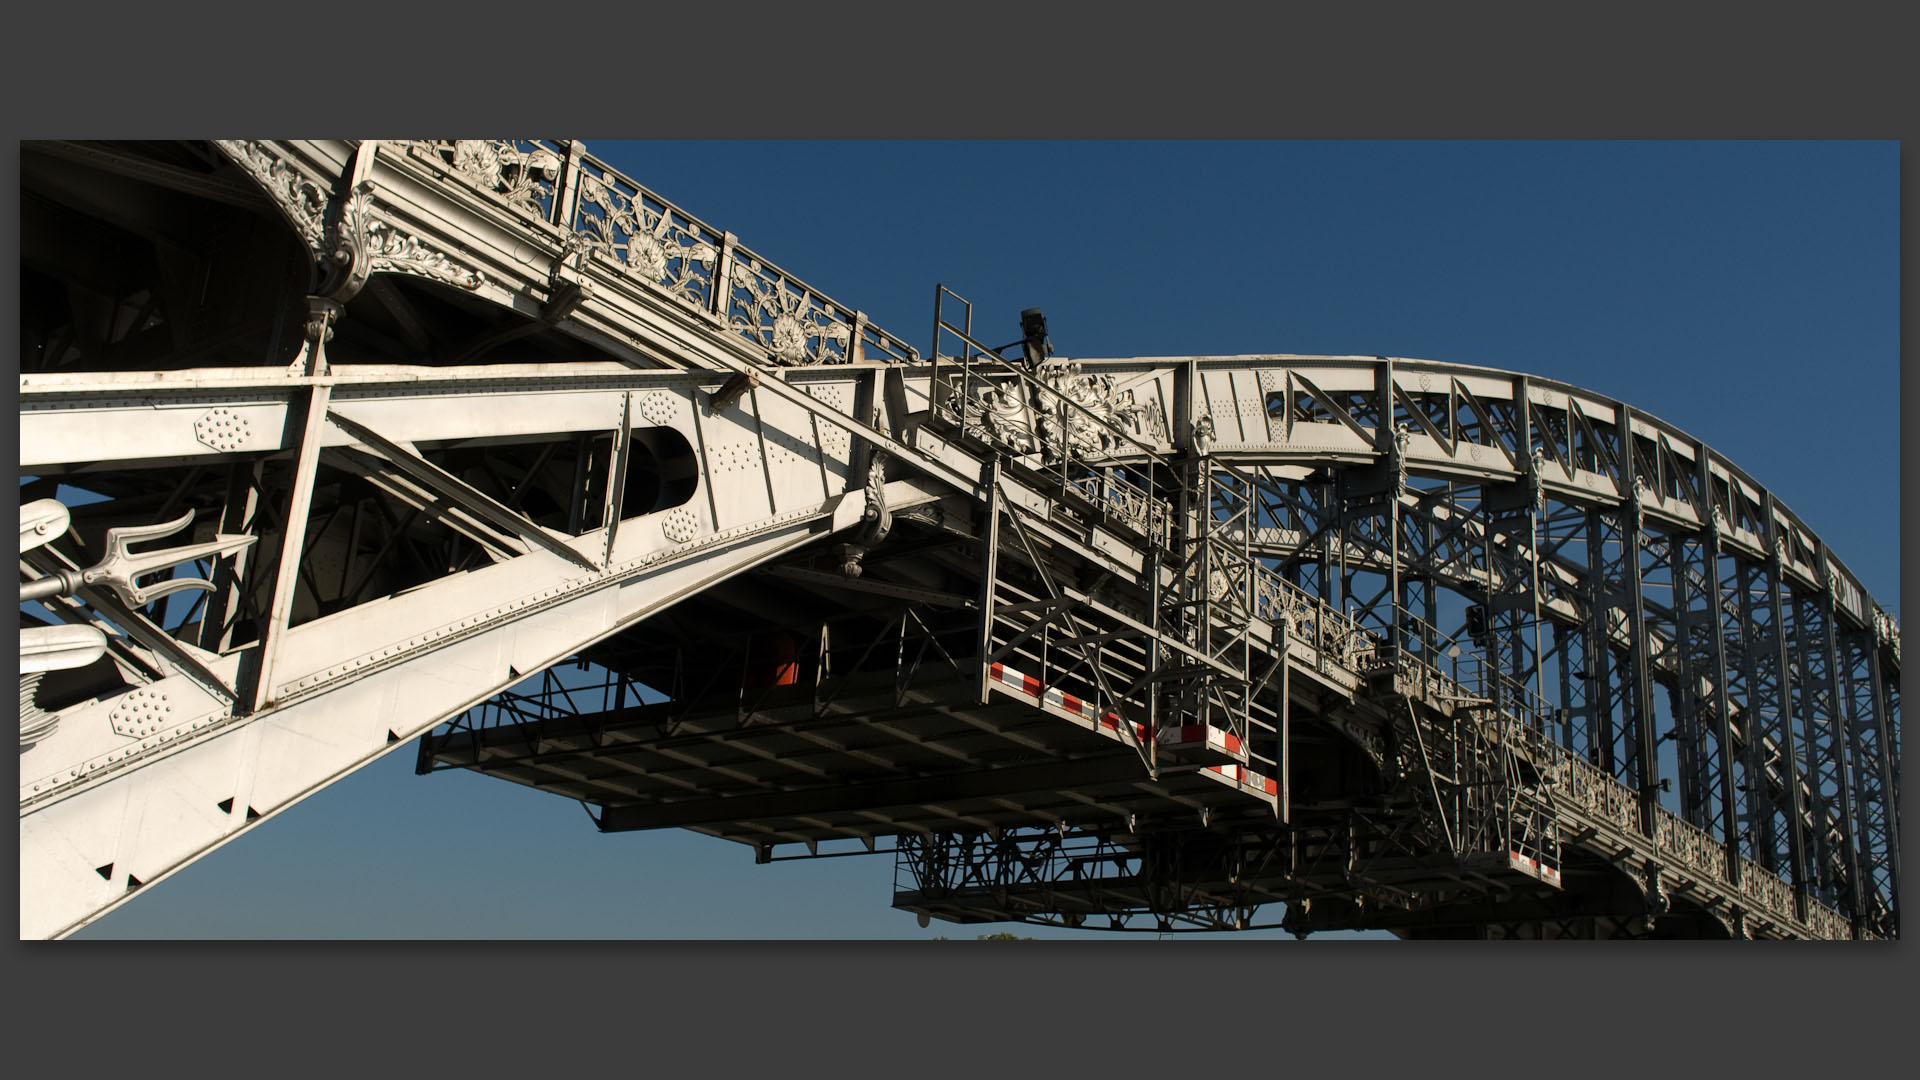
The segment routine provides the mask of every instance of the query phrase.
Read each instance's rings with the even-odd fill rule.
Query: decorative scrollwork
[[[515,208],[544,219],[550,219],[555,180],[560,175],[562,157],[531,140],[457,140],[448,144],[450,161],[459,173],[477,185],[498,195]]]
[[[268,150],[264,142],[251,140],[215,140],[213,144],[261,184],[318,256],[327,252],[325,216],[331,195],[326,188]]]
[[[1647,929],[1651,931],[1654,918],[1669,911],[1671,896],[1660,868],[1657,863],[1649,862],[1644,870],[1644,891],[1647,909]]]
[[[1085,372],[1077,362],[1042,364],[1030,385],[1017,376],[970,375],[962,386],[957,379],[944,393],[942,413],[958,421],[966,433],[1020,455],[1043,452],[1050,462],[1097,457],[1119,451],[1130,438],[1143,441],[1165,438],[1165,423],[1156,401],[1137,402],[1132,390],[1118,390],[1109,375]]]
[[[1791,887],[1759,864],[1741,856],[1742,884],[1748,894],[1758,901],[1760,906],[1776,918],[1791,920],[1796,918]]]
[[[1210,414],[1203,414],[1193,422],[1193,441],[1195,446],[1200,452],[1205,453],[1209,451],[1216,440],[1216,431],[1213,419]]]
[[[1690,870],[1716,883],[1726,881],[1725,852],[1710,834],[1666,811],[1661,811],[1656,821],[1655,843],[1665,853]]]
[[[1050,397],[1044,390],[1036,394],[1036,410],[1039,414],[1042,443],[1051,457],[1091,456],[1119,449],[1125,436],[1155,438],[1165,429],[1156,403],[1137,403],[1131,390],[1118,391],[1110,375],[1085,372],[1078,362],[1043,364],[1037,374],[1042,385],[1053,392]]]
[[[466,289],[476,289],[486,281],[480,272],[456,263],[452,259],[384,222],[374,221],[368,227],[369,247],[373,270],[395,270],[445,282]]]
[[[453,259],[375,215],[371,205],[374,184],[362,180],[342,203],[331,233],[332,273],[319,290],[320,294],[343,302],[357,292],[370,273],[380,271],[402,272],[435,280],[470,290],[479,288],[486,280],[481,272],[457,263]]]
[[[958,419],[966,433],[987,442],[1004,448],[1017,455],[1033,454],[1040,448],[1039,438],[1033,427],[1030,407],[1011,380],[994,382],[977,380],[966,389],[966,396],[961,399],[961,414]]]
[[[891,528],[892,515],[886,501],[886,463],[889,456],[883,451],[876,450],[871,454],[865,491],[867,500],[863,515],[864,525],[859,537],[861,543],[872,546],[884,540]],[[874,421],[877,427],[880,420],[877,409]]]
[[[1876,638],[1881,645],[1889,650],[1896,664],[1900,661],[1900,635],[1898,622],[1894,617],[1876,608],[1873,613],[1873,625]]]
[[[842,312],[777,276],[777,272],[750,257],[743,257],[734,263],[728,279],[730,326],[766,349],[773,362],[784,367],[847,362],[851,330]]]
[[[1562,750],[1557,755],[1561,761],[1561,775],[1565,783],[1568,797],[1579,807],[1630,835],[1639,830],[1639,806],[1631,791],[1597,768]]]
[[[1069,480],[1069,485],[1084,498],[1110,517],[1127,523],[1151,540],[1163,543],[1167,514],[1160,514],[1160,529],[1155,529],[1155,511],[1158,500],[1144,488],[1128,481],[1112,469],[1103,469]]]
[[[711,275],[719,257],[719,248],[696,222],[675,214],[665,203],[656,208],[636,185],[631,194],[618,176],[583,172],[580,177],[580,200],[573,223],[576,248],[623,265],[630,275],[662,288],[691,305],[706,308],[712,287]]]
[[[23,750],[33,745],[39,740],[53,734],[59,723],[59,716],[40,709],[36,703],[36,694],[44,672],[34,671],[22,676],[20,692],[20,742]]]
[[[1807,923],[1819,937],[1831,940],[1844,940],[1853,938],[1852,930],[1846,919],[1835,910],[1820,902],[1809,900]]]

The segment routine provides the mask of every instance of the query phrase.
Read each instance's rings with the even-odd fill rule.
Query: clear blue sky
[[[590,140],[590,151],[924,351],[936,281],[973,300],[981,336],[995,344],[1018,337],[1018,311],[1042,306],[1056,350],[1069,358],[1292,352],[1402,356],[1478,364],[1565,380],[1629,402],[1701,438],[1749,472],[1821,534],[1885,608],[1899,612],[1897,143],[1885,142],[616,143]],[[682,832],[599,835],[577,804],[467,773],[414,777],[411,743],[165,881],[76,937],[444,937],[961,938],[1003,927],[919,926],[890,907],[891,856],[755,865],[747,848]],[[1102,937],[1011,926],[1021,935]]]

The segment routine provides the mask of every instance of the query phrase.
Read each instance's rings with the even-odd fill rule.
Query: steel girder
[[[309,260],[311,276],[260,323],[258,359],[184,372],[180,357],[233,356],[252,324],[194,341],[143,371],[120,330],[55,329],[22,381],[22,468],[110,495],[90,529],[183,503],[214,512],[219,533],[278,539],[211,561],[209,596],[193,609],[129,610],[97,589],[48,605],[54,618],[113,624],[114,692],[65,707],[56,734],[24,755],[22,839],[69,818],[72,850],[120,850],[105,804],[120,797],[197,806],[188,791],[254,785],[260,797],[209,800],[238,821],[172,823],[98,867],[110,904],[231,833],[471,701],[399,677],[459,669],[462,692],[485,694],[726,575],[833,532],[885,535],[883,456],[921,480],[890,498],[982,497],[989,453],[912,425],[941,391],[917,352],[587,154],[578,142],[223,142],[167,165],[114,157],[112,169],[246,213],[272,213]],[[1202,542],[1184,596],[1209,636],[1220,613],[1273,619],[1277,592],[1252,569],[1262,560],[1378,631],[1380,645],[1427,673],[1444,654],[1453,593],[1487,605],[1492,615],[1483,685],[1569,755],[1555,767],[1572,777],[1592,762],[1637,801],[1632,826],[1677,869],[1751,892],[1783,870],[1801,897],[1800,922],[1828,933],[1831,900],[1865,933],[1897,934],[1898,631],[1812,532],[1748,476],[1678,429],[1616,401],[1550,380],[1410,359],[1278,356],[1091,362],[1049,369],[1048,379],[1123,439],[1057,414],[1080,458],[1127,469],[1145,461],[1130,445],[1190,460],[1189,531]],[[1010,483],[1007,519],[1133,575],[1161,572],[1126,531],[1070,536],[1049,525],[1069,491]],[[654,429],[673,429],[692,452],[687,504],[630,515],[622,485]],[[260,765],[277,732],[327,729],[349,698],[389,720],[375,739],[333,732],[334,749]],[[114,714],[142,694],[203,715],[161,732]],[[1691,828],[1660,805],[1662,740],[1676,742],[1680,804]],[[1315,675],[1360,686],[1353,641],[1332,658],[1315,638]],[[186,323],[181,292],[160,290],[131,325]],[[84,543],[33,554],[29,573],[73,570]],[[445,299],[471,319],[465,336],[443,343]],[[1601,820],[1621,819],[1617,793],[1592,796]],[[104,158],[67,146],[46,153],[76,166]],[[1653,705],[1656,680],[1674,703],[1664,732]],[[551,515],[522,501],[546,490],[564,497]],[[150,498],[143,477],[163,477],[173,495]],[[1648,597],[1650,578],[1674,590],[1671,604]],[[1226,664],[1242,679],[1256,666],[1252,654]],[[1059,430],[1025,417],[1037,442]],[[38,889],[23,862],[23,900]]]

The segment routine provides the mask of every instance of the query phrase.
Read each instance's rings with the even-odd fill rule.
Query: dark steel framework
[[[986,417],[980,388],[1026,397],[1071,433],[1075,418],[1101,425],[1107,449],[1128,437],[1053,383],[977,342],[966,308],[958,326],[937,315],[932,430],[987,451],[990,500],[963,529],[948,521],[945,637],[919,619],[930,599],[895,585],[900,605],[861,654],[882,650],[897,685],[893,708],[932,662],[981,708],[1065,706],[1106,727],[1148,781],[1221,764],[1276,781],[1267,811],[1163,796],[1119,805],[1083,794],[1070,811],[1002,785],[1003,813],[964,814],[965,827],[933,827],[948,810],[929,802],[858,834],[865,851],[884,833],[898,835],[896,904],[933,918],[1151,930],[1387,926],[1405,934],[1527,937],[1897,935],[1896,759],[1897,717],[1885,637],[1837,617],[1832,595],[1788,580],[1778,554],[1762,561],[1720,542],[1723,521],[1768,529],[1773,507],[1746,503],[1700,463],[1680,472],[1660,441],[1562,412],[1482,401],[1455,385],[1450,404],[1394,389],[1384,360],[1379,394],[1338,401],[1312,387],[1269,406],[1387,431],[1376,462],[1300,470],[1206,458],[1197,440],[1185,456],[1044,454]],[[1436,482],[1410,474],[1399,451],[1411,423],[1462,441],[1488,436],[1518,465],[1553,456],[1614,477],[1632,496],[1616,509],[1557,501],[1525,470],[1519,484]],[[603,829],[679,823],[754,843],[762,858],[798,839],[814,857],[833,833],[717,819],[721,806],[651,815],[601,800]],[[1101,524],[1147,553],[1139,580],[1120,583],[1047,531]],[[1660,489],[1701,509],[1696,529],[1647,513],[1640,493]],[[422,745],[422,768],[485,765],[447,749],[475,716]],[[821,627],[809,716],[840,691]],[[716,706],[678,670],[660,686],[695,713]],[[1017,506],[998,491],[1002,474],[1051,495],[1044,507]],[[1390,392],[1395,425],[1378,425]]]

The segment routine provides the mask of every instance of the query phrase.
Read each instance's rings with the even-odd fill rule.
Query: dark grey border
[[[926,18],[892,6],[813,7],[766,16],[729,3],[611,13],[481,3],[408,26],[396,8],[242,8],[197,17],[175,9],[90,7],[69,22],[36,8],[11,20],[18,48],[5,78],[14,136],[398,132],[454,126],[565,127],[590,136],[1889,138],[1909,133],[1907,33],[1875,7],[1772,8],[1490,5],[1469,19],[1454,5],[1324,7],[1303,13],[1201,17],[1190,2],[1091,15],[946,6]],[[25,1004],[12,1028],[26,1064],[116,1068],[179,1064],[199,1072],[396,1071],[398,1057],[519,1074],[580,1066],[839,1069],[852,1062],[939,1076],[1034,1061],[1211,1070],[1332,1068],[1375,1076],[1394,1066],[1471,1071],[1633,1070],[1688,1057],[1727,1071],[1764,1062],[1771,1076],[1806,1067],[1876,1067],[1892,1048],[1906,946],[1832,947],[1310,947],[1254,942],[1143,947],[1041,942],[1012,946],[846,943],[16,945],[8,975]],[[17,252],[18,200],[4,214],[7,251]],[[9,257],[0,292],[17,298],[17,258]],[[17,147],[4,178],[17,193]]]

